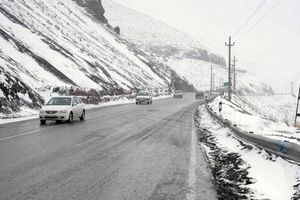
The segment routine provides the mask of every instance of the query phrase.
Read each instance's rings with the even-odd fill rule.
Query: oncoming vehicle
[[[201,99],[205,98],[204,92],[198,91],[196,91],[195,98],[197,99]]]
[[[152,94],[150,92],[144,91],[140,91],[142,92],[138,92],[136,98],[136,104],[146,103],[148,104],[152,104],[153,99],[152,98]]]
[[[183,95],[182,90],[175,90],[173,96],[173,98],[183,98]]]
[[[78,118],[81,120],[85,120],[85,106],[79,97],[71,96],[61,96],[59,97],[52,97],[46,104],[46,105],[42,107],[39,113],[40,123],[44,125],[48,121],[54,121],[58,122],[62,121],[66,121],[70,123],[75,119]]]

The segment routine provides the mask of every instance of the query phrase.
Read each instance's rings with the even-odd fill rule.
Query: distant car
[[[183,94],[182,90],[175,90],[173,96],[173,98],[183,98]]]
[[[152,104],[153,99],[152,96],[151,92],[145,91],[140,91],[142,92],[138,92],[136,98],[136,104],[141,104],[143,103]]]
[[[48,121],[66,121],[70,123],[75,119],[78,118],[81,120],[85,120],[85,106],[84,104],[79,97],[73,96],[60,96],[58,97],[53,97],[47,102],[45,106],[42,107],[39,113],[40,123],[44,125]]]
[[[201,99],[205,98],[204,92],[200,91],[196,91],[195,98],[197,99]]]

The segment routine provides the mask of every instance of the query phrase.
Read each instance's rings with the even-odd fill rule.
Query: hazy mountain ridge
[[[121,35],[134,43],[139,47],[169,66],[179,75],[187,80],[200,90],[210,90],[211,66],[213,66],[215,88],[222,87],[224,82],[228,81],[228,70],[225,59],[221,56],[215,54],[210,50],[204,46],[206,41],[204,40],[200,42],[189,35],[169,26],[162,22],[144,14],[128,8],[113,1],[109,0],[103,0],[103,5],[107,12],[106,16],[110,23],[120,26],[121,30]],[[272,94],[273,92],[269,85],[264,82],[263,78],[259,78],[256,74],[246,73],[246,71],[241,69],[237,69],[237,93],[242,94]]]
[[[212,52],[205,46],[188,34],[182,32],[164,23],[138,12],[125,7],[113,1],[107,0],[103,0],[103,5],[106,11],[106,16],[111,24],[114,26],[118,25],[121,29],[121,35],[123,35],[129,40],[136,44],[140,48],[159,57],[166,57],[173,56],[198,59],[221,65],[226,66],[225,59],[222,57]]]

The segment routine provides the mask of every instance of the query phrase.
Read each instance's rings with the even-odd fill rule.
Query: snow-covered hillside
[[[157,46],[169,46],[177,48],[190,48],[199,47],[206,48],[195,40],[189,35],[181,32],[178,30],[150,17],[136,11],[123,6],[122,5],[110,0],[103,0],[103,5],[106,11],[106,16],[111,24],[120,26],[121,30],[121,34],[130,40],[142,46],[148,46],[149,48]]]
[[[69,86],[106,91],[114,90],[118,92],[123,90],[138,89],[157,89],[168,88],[171,84],[173,76],[179,78],[171,69],[152,59],[133,45],[111,32],[84,8],[79,6],[73,0],[53,0],[49,1],[37,0],[16,0],[12,1],[0,1],[0,96],[1,100],[0,107],[0,112],[15,112],[21,106],[37,107],[44,101],[41,95],[44,91],[54,87]]]
[[[217,97],[210,105],[214,111],[218,111],[220,100],[223,104],[222,115],[223,118],[227,119],[245,131],[251,131],[256,134],[284,141],[285,140],[295,143],[300,144],[299,129],[295,128],[291,122],[289,127],[288,120],[289,116],[295,115],[296,104],[292,104],[287,97],[278,96],[280,95],[272,96],[259,97],[245,96],[240,97],[234,95],[232,102],[230,102],[223,98]]]
[[[111,0],[104,0],[103,5],[107,12],[106,16],[112,24],[120,26],[121,30],[121,35],[125,37],[140,47],[149,52],[153,55],[176,71],[180,76],[185,78],[199,90],[208,90],[210,87],[210,68],[213,64],[215,79],[215,88],[216,88],[223,84],[220,82],[226,82],[228,78],[225,59],[221,56],[214,54],[214,50],[210,50],[205,47],[206,41],[199,41],[186,34],[155,19],[138,12],[125,7]],[[238,69],[238,73],[237,88],[240,94],[259,94],[272,93],[272,91],[268,85],[264,83],[263,79],[258,77],[256,74],[247,73],[243,70]]]
[[[266,118],[271,120],[275,122],[280,122],[284,123],[289,126],[293,126],[294,124],[296,110],[297,104],[297,98],[294,96],[287,94],[282,94],[280,95],[270,95],[250,96],[246,96],[240,97],[242,101],[243,101],[252,108],[256,112],[260,114]]]
[[[190,58],[196,58],[202,60],[220,64],[224,66],[226,64],[224,58],[215,54],[206,47],[200,42],[191,36],[153,18],[138,12],[125,7],[111,0],[103,0],[103,5],[106,10],[106,16],[111,24],[115,26],[118,25],[121,29],[121,35],[122,35],[146,51],[156,56],[166,58],[172,56]]]
[[[214,88],[217,89],[223,87],[223,82],[226,82],[228,79],[228,69],[225,67],[200,60],[194,59],[182,58],[184,59],[176,58],[170,58],[165,62],[174,69],[178,74],[187,79],[191,83],[199,90],[207,90],[210,88],[211,72],[211,66],[213,71],[214,81]],[[272,93],[272,89],[266,84],[256,75],[252,73],[248,72],[237,72],[237,79],[236,83],[237,87],[237,93],[241,95],[246,94],[268,94]]]

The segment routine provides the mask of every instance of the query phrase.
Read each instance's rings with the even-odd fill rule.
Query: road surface
[[[76,121],[71,124],[65,123],[59,124],[49,123],[45,126],[39,125],[39,120],[33,120],[3,125],[0,125],[0,199],[36,199],[59,200],[63,199],[102,200],[136,200],[151,199],[155,200],[174,199],[215,199],[216,194],[211,179],[211,175],[206,162],[198,146],[192,118],[194,110],[203,102],[195,99],[193,94],[186,94],[183,99],[169,99],[154,101],[152,105],[139,105],[131,104],[101,108],[87,111],[86,121]]]

